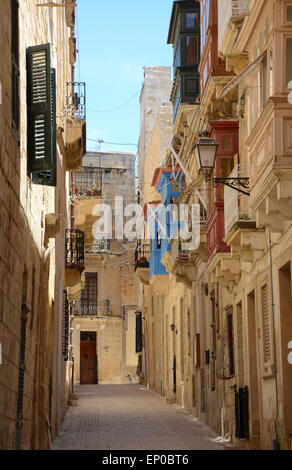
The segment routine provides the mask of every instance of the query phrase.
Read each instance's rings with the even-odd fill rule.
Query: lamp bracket
[[[219,184],[223,184],[245,195],[250,196],[249,183],[249,178],[247,177],[235,178],[223,178],[217,177],[219,178],[209,178],[209,180],[213,182],[213,187],[217,188]]]

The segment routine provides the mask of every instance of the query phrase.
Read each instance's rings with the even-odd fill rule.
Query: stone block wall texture
[[[68,225],[67,208],[68,180],[63,169],[62,159],[58,151],[58,176],[57,189],[34,185],[27,174],[26,71],[26,49],[30,46],[51,43],[51,61],[57,72],[57,115],[61,114],[65,101],[65,82],[71,80],[71,67],[69,63],[68,40],[71,31],[66,27],[64,9],[37,8],[35,0],[19,1],[20,131],[20,146],[18,146],[11,127],[11,21],[10,0],[2,0],[0,7],[0,54],[1,58],[0,77],[2,92],[2,103],[0,107],[0,341],[2,345],[2,363],[0,367],[0,449],[14,449],[16,445],[16,428],[21,317],[21,306],[24,301],[30,311],[27,316],[23,405],[23,425],[21,433],[21,449],[43,449],[49,446],[49,432],[53,438],[57,431],[65,411],[67,391],[65,383],[66,367],[61,355],[62,296],[64,285],[64,230]],[[46,247],[44,243],[45,229],[45,217],[47,213],[61,213],[61,229],[55,240],[51,239]],[[23,282],[25,270],[27,273],[26,289]]]

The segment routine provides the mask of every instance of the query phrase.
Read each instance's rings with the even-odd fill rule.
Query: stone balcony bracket
[[[289,170],[273,171],[256,193],[256,186],[253,191],[252,197],[250,202],[254,209],[256,214],[256,224],[258,228],[269,228],[272,233],[284,233],[287,224],[292,223],[292,196],[291,192],[292,178],[292,169]]]
[[[230,253],[218,253],[212,261],[208,267],[208,271],[211,277],[211,283],[217,283],[226,288],[231,292],[234,288],[239,282],[242,273],[240,259],[231,257]]]
[[[195,265],[193,260],[187,261],[182,261],[178,259],[175,263],[172,270],[172,274],[174,274],[176,278],[176,281],[179,282],[183,283],[186,287],[190,289],[193,287],[193,281],[194,283],[197,279],[197,269]]]
[[[256,229],[256,222],[243,222],[241,221],[236,223],[232,229],[224,238],[225,243],[231,247],[231,256],[239,259],[241,267],[241,272],[250,272],[254,263],[263,257],[267,250],[268,249],[265,229]]]
[[[154,292],[155,293],[162,296],[163,295],[166,293],[169,288],[169,276],[167,275],[154,275],[151,280],[150,283],[151,286]]]
[[[193,287],[193,282],[197,281],[197,265],[200,257],[199,250],[204,250],[204,248],[200,246],[198,250],[193,251],[179,252],[177,249],[177,241],[173,241],[173,247],[172,251],[167,252],[162,259],[162,263],[165,267],[167,271],[175,276],[177,282],[183,283],[186,287],[190,289]]]
[[[233,72],[237,75],[248,66],[249,61],[249,57],[248,53],[244,54],[240,54],[235,56],[227,56],[226,59],[226,70],[232,72]]]
[[[203,100],[201,111],[203,116],[204,116],[209,120],[234,119],[236,116],[236,110],[238,102],[238,90],[236,86],[223,100],[218,98],[222,91],[234,77],[232,76],[212,76],[210,79],[206,89],[204,101]]]
[[[50,213],[45,215],[45,245],[47,245],[49,239],[52,238],[56,238],[56,236],[60,231],[60,214],[59,214]]]
[[[137,268],[135,274],[140,281],[145,285],[148,286],[150,285],[149,278],[149,268],[144,267],[142,268]]]

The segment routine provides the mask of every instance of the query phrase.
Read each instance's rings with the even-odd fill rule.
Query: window
[[[17,141],[18,146],[19,144],[19,127],[20,123],[19,88],[19,29],[18,31],[19,7],[18,0],[11,0],[11,63],[12,65],[11,94],[12,128],[13,133]]]
[[[198,36],[192,36],[188,35],[186,38],[186,62],[188,65],[192,64],[197,65],[199,61],[198,40]]]
[[[262,61],[261,66],[262,84],[262,104],[263,108],[266,106],[268,97],[267,88],[267,55],[265,55]]]
[[[292,22],[292,4],[291,6],[287,6],[287,20],[288,22]]]
[[[90,316],[97,315],[97,297],[98,293],[97,286],[97,273],[85,273],[85,283],[84,288],[81,293],[81,310],[80,315]]]
[[[272,96],[273,96],[274,83],[273,74],[273,49],[271,48],[269,52],[269,95]]]
[[[292,81],[292,38],[287,38],[286,41],[286,87],[289,88],[288,84],[289,84],[290,81]]]
[[[185,27],[188,28],[198,28],[199,26],[199,13],[197,12],[193,12],[195,13],[186,13],[185,20]]]
[[[29,47],[27,50],[27,134],[28,174],[33,174],[33,183],[51,186],[56,186],[56,81],[55,70],[50,68],[50,43],[44,45]]]

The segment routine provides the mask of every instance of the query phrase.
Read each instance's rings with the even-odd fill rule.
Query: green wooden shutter
[[[136,314],[136,353],[142,352],[142,315],[143,314],[140,313]]]
[[[32,179],[35,184],[45,185],[50,186],[56,186],[57,175],[56,146],[56,70],[52,68],[51,71],[51,105],[50,109],[51,113],[51,137],[52,141],[51,148],[51,171],[45,171],[32,174]]]
[[[52,170],[52,153],[51,98],[51,80],[50,57],[50,44],[30,47],[27,50],[27,115],[28,163],[28,173],[33,173]]]

